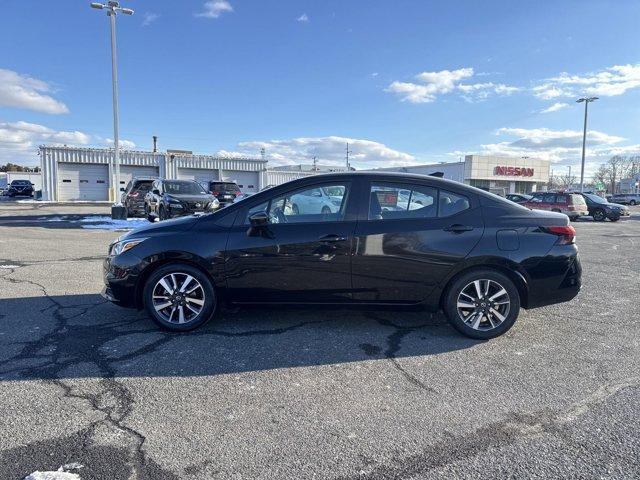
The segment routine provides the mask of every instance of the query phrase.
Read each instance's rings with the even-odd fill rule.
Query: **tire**
[[[321,210],[321,214],[326,215],[328,215],[332,213],[331,209],[327,206],[323,206]]]
[[[552,212],[561,213],[561,210],[557,209],[553,209],[551,210]]]
[[[634,206],[636,205],[636,201],[634,200],[630,200],[629,205]]]
[[[201,326],[210,320],[216,312],[218,303],[212,283],[206,275],[195,267],[181,263],[170,263],[153,272],[146,282],[143,293],[143,298],[145,309],[154,322],[162,328],[171,331],[189,331]],[[196,287],[189,295],[182,295],[179,291],[183,286],[186,281],[185,293]],[[163,283],[170,287],[177,295],[173,297],[171,292],[164,287]],[[166,308],[160,308],[164,303],[170,303]],[[197,310],[196,314],[191,308]]]
[[[518,316],[520,308],[520,296],[518,290],[512,281],[505,275],[495,270],[489,269],[477,269],[465,273],[454,279],[446,291],[443,303],[443,309],[450,323],[457,331],[470,338],[485,340],[497,337],[508,331],[514,324]],[[482,296],[477,296],[476,281],[483,295],[486,290],[489,281],[489,293],[485,297],[491,301],[486,302]],[[467,304],[471,307],[458,307],[459,300],[463,304]],[[479,316],[481,320],[476,320]],[[504,293],[500,294],[503,289]]]
[[[599,209],[598,209],[593,212],[593,217],[594,221],[600,222],[604,222],[606,219],[606,214],[603,210]]]
[[[294,215],[299,215],[299,207],[295,204],[293,204],[292,207],[292,211]]]
[[[609,217],[609,220],[612,222],[616,222],[620,220],[620,217],[618,216],[616,217]]]
[[[570,221],[574,222],[578,220],[579,217],[577,216],[572,216],[568,218],[570,219]]]
[[[159,207],[158,216],[160,221],[166,220],[167,218],[166,216],[164,207],[162,205]]]

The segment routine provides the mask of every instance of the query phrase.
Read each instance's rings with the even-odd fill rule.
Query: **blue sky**
[[[350,138],[355,167],[367,167],[455,160],[466,152],[551,158],[558,165],[578,164],[580,149],[583,107],[574,102],[582,93],[598,95],[600,100],[590,105],[589,161],[592,167],[613,154],[640,154],[640,41],[637,36],[640,2],[634,1],[328,1],[268,1],[216,0],[150,1],[132,0],[122,4],[136,10],[133,17],[118,16],[121,122],[121,137],[137,149],[150,149],[152,135],[158,135],[160,148],[188,149],[201,153],[257,155],[263,146],[273,163],[307,163],[314,154],[324,163],[337,163],[344,157],[344,143]],[[0,44],[0,162],[37,163],[37,144],[48,143],[106,146],[112,136],[110,58],[107,15],[89,8],[89,2],[67,0],[45,10],[37,0],[4,0]]]

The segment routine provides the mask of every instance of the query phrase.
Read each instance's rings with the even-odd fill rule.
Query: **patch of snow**
[[[24,480],[81,480],[81,478],[78,474],[68,471],[71,470],[78,470],[84,467],[80,463],[74,462],[62,466],[56,471],[35,471],[24,478]]]
[[[21,267],[18,265],[13,265],[7,264],[9,265],[0,265],[0,269],[13,269]]]
[[[91,217],[84,217],[79,222],[83,223],[82,228],[89,229],[118,230],[131,230],[148,224],[148,220],[140,218],[129,218],[125,220],[115,220],[108,216],[95,216]]]

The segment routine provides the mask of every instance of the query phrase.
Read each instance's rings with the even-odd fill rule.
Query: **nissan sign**
[[[494,175],[509,176],[515,176],[532,177],[534,174],[534,169],[532,168],[505,166],[496,166],[494,170]]]

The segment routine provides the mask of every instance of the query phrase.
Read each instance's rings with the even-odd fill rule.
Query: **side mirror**
[[[154,189],[153,188],[152,193],[156,195],[160,195],[160,193],[158,189]]]
[[[269,223],[269,217],[265,211],[259,211],[261,212],[256,212],[252,214],[249,218],[250,224],[252,228],[261,228],[266,227]]]

